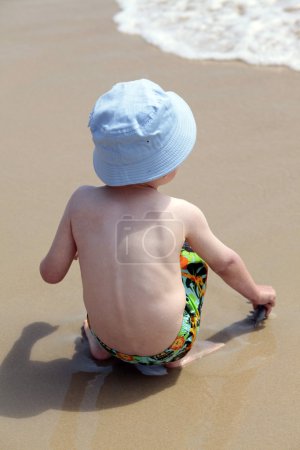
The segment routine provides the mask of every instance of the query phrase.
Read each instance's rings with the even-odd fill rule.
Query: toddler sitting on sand
[[[179,367],[207,353],[219,348],[221,344],[195,342],[200,324],[201,309],[205,292],[208,266],[230,286],[252,302],[254,308],[264,304],[268,315],[275,304],[275,292],[273,288],[256,284],[239,256],[214,236],[202,212],[191,203],[159,192],[159,186],[171,182],[181,164],[192,150],[196,139],[196,125],[192,112],[184,100],[173,92],[167,92],[149,80],[119,83],[98,99],[91,114],[89,123],[94,143],[94,169],[105,185],[100,187],[82,186],[74,192],[67,205],[50,250],[41,263],[39,272],[47,283],[58,283],[65,277],[72,262],[78,255],[83,285],[83,295],[87,316],[84,326],[92,354],[96,359],[105,360],[112,356],[128,362],[148,365],[163,364],[167,367]]]

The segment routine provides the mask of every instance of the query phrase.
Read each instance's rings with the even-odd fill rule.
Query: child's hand
[[[253,299],[252,302],[254,309],[256,309],[258,305],[264,305],[266,308],[266,316],[268,317],[272,309],[275,305],[276,296],[276,292],[273,288],[272,286],[261,285],[257,285],[258,294],[258,298],[254,301]]]

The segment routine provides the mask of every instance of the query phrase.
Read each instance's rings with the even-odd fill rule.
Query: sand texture
[[[295,450],[300,448],[300,429],[299,294],[296,289],[299,279],[299,210],[300,73],[282,68],[261,68],[238,63],[191,62],[162,52],[139,38],[118,33],[111,18],[118,9],[112,0],[48,0],[17,0],[0,2],[1,167],[1,291],[2,303],[0,395],[0,450],[115,450],[149,449],[200,450]],[[195,112],[199,133],[195,150],[165,191],[193,202],[203,210],[213,230],[222,240],[241,254],[257,282],[274,285],[278,294],[278,304],[272,316],[263,328],[254,330],[247,318],[250,305],[211,273],[203,311],[201,337],[227,344],[222,349],[184,368],[160,377],[144,376],[133,367],[117,363],[95,364],[89,355],[86,342],[81,340],[80,328],[85,315],[78,264],[74,263],[66,279],[59,285],[47,285],[40,279],[38,266],[47,251],[68,198],[78,185],[99,183],[92,169],[92,144],[87,126],[88,116],[96,98],[116,81],[143,78],[151,79],[183,96]]]

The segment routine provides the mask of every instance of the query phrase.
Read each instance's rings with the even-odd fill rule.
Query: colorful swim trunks
[[[200,326],[201,312],[204,296],[206,289],[206,284],[208,267],[206,263],[193,251],[186,241],[180,253],[180,263],[182,279],[186,295],[186,303],[181,328],[174,342],[166,349],[162,352],[158,354],[150,356],[128,355],[117,351],[109,347],[103,342],[92,332],[101,346],[115,357],[124,361],[131,363],[137,363],[147,365],[160,365],[183,358],[191,348],[196,338]]]

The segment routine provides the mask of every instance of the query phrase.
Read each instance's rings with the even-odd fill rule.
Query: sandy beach
[[[4,322],[1,327],[0,408],[0,450],[99,450],[165,449],[180,450],[295,450],[300,448],[300,432],[298,420],[300,414],[299,301],[296,288],[299,277],[299,165],[300,73],[286,68],[252,66],[237,62],[225,63],[191,61],[164,53],[137,37],[119,33],[112,19],[118,9],[114,2],[106,0],[0,2],[1,166],[1,298]],[[198,124],[198,141],[194,151],[171,184],[162,189],[170,195],[187,199],[203,210],[213,230],[220,239],[240,253],[257,283],[274,285],[278,295],[277,306],[265,326],[254,330],[248,318],[250,305],[210,272],[200,337],[227,344],[222,349],[180,370],[169,371],[164,377],[143,376],[135,367],[116,362],[97,364],[90,357],[86,342],[81,339],[81,326],[85,316],[78,263],[74,263],[65,280],[57,285],[46,285],[39,276],[39,264],[48,249],[68,198],[79,185],[100,185],[92,167],[92,143],[87,125],[89,113],[97,97],[117,81],[144,78],[152,79],[166,89],[178,92],[191,106]]]

